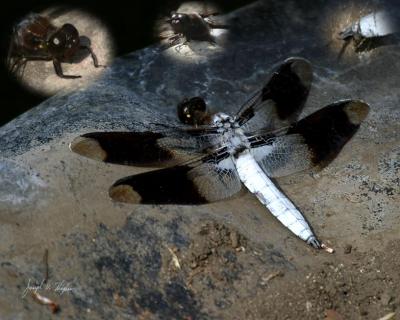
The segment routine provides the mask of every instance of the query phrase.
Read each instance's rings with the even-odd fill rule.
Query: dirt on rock
[[[303,279],[291,279],[287,282],[277,278],[274,283],[281,288],[275,294],[271,292],[268,299],[263,298],[257,309],[260,315],[269,315],[267,319],[378,319],[394,312],[398,315],[392,319],[396,319],[399,315],[400,299],[399,295],[400,289],[400,258],[398,254],[400,244],[397,240],[388,244],[383,251],[354,252],[346,256],[339,254],[340,258],[336,258],[324,263],[321,267],[310,270]],[[333,311],[341,318],[333,318]]]
[[[400,306],[400,258],[398,254],[400,247],[399,241],[391,241],[381,251],[371,250],[362,253],[348,244],[330,257],[321,265],[316,267],[310,266],[304,277],[299,277],[299,272],[274,269],[262,268],[261,256],[253,244],[249,244],[245,237],[229,227],[213,222],[209,222],[201,226],[187,251],[173,253],[175,261],[180,261],[175,265],[174,271],[183,274],[187,286],[208,312],[218,318],[223,316],[225,307],[230,309],[230,319],[322,319],[329,320],[352,319],[379,319],[387,315],[389,319],[397,319]],[[254,288],[250,293],[247,288]]]

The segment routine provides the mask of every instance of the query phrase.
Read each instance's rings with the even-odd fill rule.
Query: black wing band
[[[254,131],[264,129],[275,129],[294,122],[300,114],[308,96],[310,90],[312,79],[312,69],[311,65],[307,60],[299,58],[290,58],[285,61],[272,76],[264,88],[248,101],[241,109],[237,116],[238,121],[240,125],[246,124],[247,131]]]
[[[228,198],[240,191],[241,187],[241,183],[233,162],[227,150],[223,148],[218,152],[199,160],[183,165],[144,173],[124,178],[116,182],[110,189],[110,195],[114,200],[124,202],[146,204],[170,204],[193,205],[203,204]]]
[[[312,114],[296,123],[288,132],[288,134],[300,134],[312,152],[312,162],[316,165],[324,166],[331,162],[356,132],[360,126],[361,122],[365,119],[369,111],[369,107],[365,102],[354,100],[343,100],[332,104]]]
[[[82,135],[71,144],[72,151],[90,158],[110,163],[130,165],[137,165],[152,164],[158,162],[168,162],[173,158],[173,154],[169,151],[162,148],[157,145],[157,141],[163,137],[161,133],[145,132],[95,132]]]
[[[185,129],[179,128],[172,130],[163,130],[159,132],[153,132],[149,131],[141,132],[94,132],[85,134],[75,139],[70,145],[70,149],[74,152],[89,158],[109,163],[135,166],[156,167],[163,167],[176,165],[202,155],[218,141],[216,137],[217,132],[215,128],[208,127],[200,128],[190,128]]]
[[[369,106],[361,101],[346,100],[337,102],[326,107],[301,120],[290,128],[286,135],[275,136],[269,135],[263,135],[251,137],[250,141],[252,147],[251,151],[253,155],[268,176],[273,177],[279,177],[289,175],[301,171],[310,169],[317,166],[321,168],[325,166],[336,157],[348,140],[355,134],[364,118],[368,115]]]

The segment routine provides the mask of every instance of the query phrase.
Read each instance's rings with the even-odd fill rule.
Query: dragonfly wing
[[[311,64],[307,60],[300,58],[289,58],[274,72],[269,81],[264,87],[243,106],[237,115],[238,122],[248,132],[262,130],[272,130],[286,126],[296,121],[302,110],[309,93],[313,76]]]
[[[198,128],[188,128],[184,130],[180,129],[157,132],[145,131],[147,132],[94,132],[85,134],[75,139],[70,145],[70,149],[74,152],[86,157],[109,163],[137,166],[154,167],[165,167],[175,165],[203,155],[205,150],[211,148],[218,140],[213,128],[204,129]]]
[[[203,204],[228,198],[233,196],[241,190],[241,182],[236,170],[235,166],[229,154],[225,151],[221,152],[215,153],[202,159],[186,164],[148,172],[124,178],[116,182],[110,189],[110,195],[114,200],[124,202],[146,204],[171,204],[192,205]]]
[[[286,135],[278,136],[262,136],[254,137],[250,140],[252,145],[251,151],[253,155],[268,176],[273,177],[279,177],[288,175],[315,167],[321,168],[327,165],[336,157],[343,147],[357,131],[361,123],[368,114],[369,107],[365,102],[354,100],[344,100],[329,105],[303,119],[291,126]]]

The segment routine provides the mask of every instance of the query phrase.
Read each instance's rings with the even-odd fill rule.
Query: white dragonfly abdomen
[[[372,13],[368,15],[361,18],[359,22],[359,31],[361,35],[368,38],[371,37],[376,37],[385,36],[391,34],[398,32],[397,31],[391,17],[387,12],[383,11],[377,11],[379,12]]]
[[[285,226],[296,235],[309,244],[317,248],[321,247],[309,225],[301,213],[294,205],[274,184],[264,172],[247,149],[245,152],[240,153],[238,157],[234,159],[237,170],[241,180],[249,190],[251,192],[256,195],[260,202],[264,204],[277,219]]]

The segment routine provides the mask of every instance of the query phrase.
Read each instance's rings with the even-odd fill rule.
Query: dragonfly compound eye
[[[199,119],[205,114],[206,110],[206,104],[204,100],[200,97],[194,97],[189,99],[185,99],[180,103],[179,103],[177,108],[178,114],[180,121],[186,124],[197,124]]]

